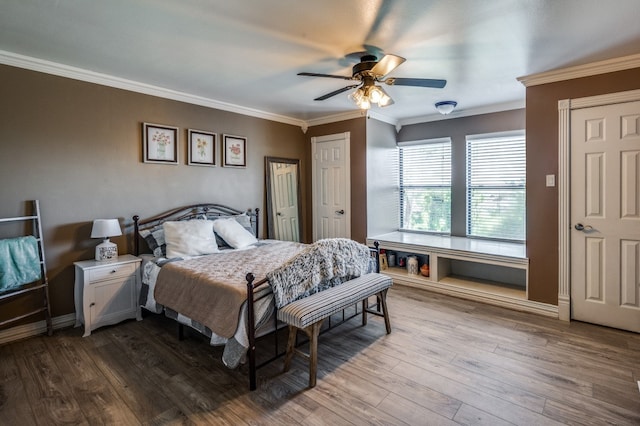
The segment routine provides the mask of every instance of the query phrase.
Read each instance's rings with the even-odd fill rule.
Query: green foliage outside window
[[[450,188],[408,188],[404,190],[404,212],[405,216],[403,222],[404,229],[420,231],[443,233],[450,233],[451,225],[451,192]]]

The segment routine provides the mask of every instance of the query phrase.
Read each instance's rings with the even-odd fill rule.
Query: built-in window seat
[[[377,240],[387,256],[391,253],[395,254],[396,266],[389,267],[381,272],[393,278],[394,283],[431,290],[437,292],[505,307],[554,317],[558,315],[557,306],[545,304],[528,300],[527,291],[529,262],[526,256],[526,246],[522,243],[494,241],[461,237],[436,235],[396,231],[385,234],[368,237],[367,244],[372,245]],[[428,261],[429,267],[429,276],[409,274],[406,266],[402,267],[398,266],[400,259],[411,255],[417,256],[420,266]]]

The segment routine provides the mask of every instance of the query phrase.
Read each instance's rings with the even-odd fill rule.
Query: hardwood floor
[[[577,322],[567,323],[395,285],[388,293],[393,333],[386,335],[382,318],[372,317],[363,329],[356,318],[320,336],[317,385],[307,390],[308,370],[302,359],[294,358],[290,372],[281,374],[282,358],[259,370],[259,389],[249,393],[245,368],[229,370],[220,362],[221,348],[211,348],[203,339],[192,337],[178,342],[174,323],[161,316],[148,315],[142,322],[131,321],[97,330],[84,339],[80,328],[57,331],[53,337],[38,337],[0,347],[0,425],[105,424],[236,424],[329,424],[440,425],[475,424],[498,425],[607,424],[640,425],[640,335]]]

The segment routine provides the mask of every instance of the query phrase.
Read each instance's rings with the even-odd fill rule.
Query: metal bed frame
[[[140,255],[140,240],[139,231],[155,227],[169,220],[214,219],[222,217],[226,217],[245,213],[249,216],[256,235],[259,239],[259,209],[243,211],[219,204],[203,203],[177,208],[142,221],[138,215],[133,216],[134,232],[134,255]],[[286,324],[278,325],[277,312],[274,312],[274,329],[271,333],[274,337],[274,352],[272,356],[257,365],[256,356],[256,336],[254,303],[269,294],[264,295],[257,299],[255,295],[258,288],[269,284],[266,278],[256,282],[254,274],[250,272],[246,274],[247,301],[254,301],[247,304],[247,330],[249,342],[249,346],[247,354],[249,367],[249,389],[254,391],[257,387],[257,370],[285,354],[284,350],[280,351],[278,341],[278,330],[287,329]],[[329,327],[324,331],[343,323],[360,314],[356,303],[354,314],[347,316],[343,310],[341,321],[331,325],[331,317],[328,321]],[[375,248],[369,248],[376,261],[376,271],[379,272],[379,250],[378,243],[374,242]],[[183,325],[178,322],[178,338],[183,339]]]

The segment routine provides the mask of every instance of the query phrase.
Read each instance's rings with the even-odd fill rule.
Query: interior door
[[[640,125],[640,101],[574,110],[571,114],[571,251],[571,304],[572,318],[640,333]]]
[[[298,204],[297,171],[297,164],[271,162],[272,172],[272,194],[275,211],[274,225],[276,238],[281,240],[292,241],[300,241],[299,229]]]
[[[349,156],[350,134],[346,133],[312,138],[314,160],[313,161],[313,237],[314,241],[323,238],[334,238],[339,237],[350,238],[350,223],[351,219],[350,206],[350,185]]]

